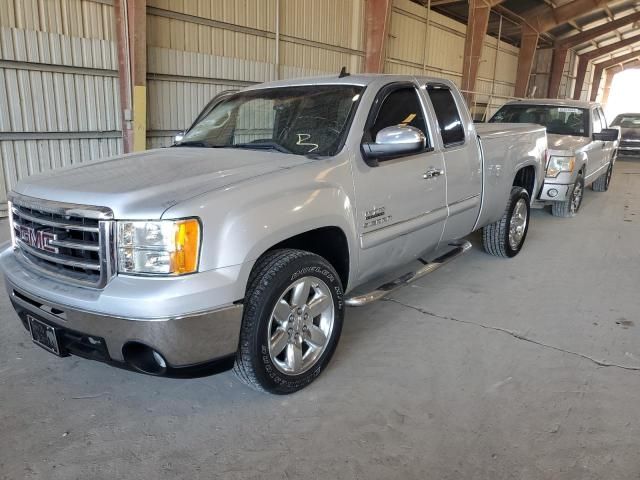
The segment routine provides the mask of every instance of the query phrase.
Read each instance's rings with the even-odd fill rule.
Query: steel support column
[[[606,70],[606,77],[604,87],[602,100],[602,104],[606,104],[608,100],[610,92],[613,79],[617,73],[622,72],[623,68],[619,66],[616,66]],[[601,73],[597,83],[594,80],[595,94],[594,96],[592,90],[592,101],[596,101],[597,97],[597,90],[599,86],[601,75]]]
[[[140,151],[146,149],[146,80],[147,66],[146,43],[146,0],[114,0],[115,9],[118,51],[118,65],[121,117],[123,140],[124,152]]]
[[[514,95],[516,97],[526,97],[529,80],[538,41],[539,33],[527,24],[522,24],[522,36],[519,55]]]
[[[366,31],[365,44],[365,59],[364,70],[368,73],[380,73],[384,71],[385,51],[390,23],[392,0],[366,0],[365,7],[365,27]]]
[[[579,58],[574,88],[573,99],[578,100],[580,99],[588,65],[589,59],[584,56],[579,56]]]
[[[559,89],[563,74],[569,48],[563,45],[555,48],[553,54],[553,59],[549,82],[548,93],[548,98],[557,98],[559,93]]]
[[[474,91],[485,37],[487,32],[489,18],[492,6],[502,2],[503,0],[496,1],[478,0],[469,0],[468,22],[465,40],[461,86],[468,105],[473,104],[473,94],[468,92]]]
[[[599,64],[595,64],[594,67],[593,80],[591,90],[590,101],[596,101],[597,96],[602,77],[604,70],[605,70],[604,63]]]

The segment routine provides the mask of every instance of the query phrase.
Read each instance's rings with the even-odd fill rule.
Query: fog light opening
[[[138,342],[128,342],[123,348],[123,356],[126,363],[137,371],[151,375],[163,375],[167,369],[167,363],[161,353],[148,346]]]
[[[551,197],[556,197],[558,194],[558,190],[556,189],[551,189],[548,191],[548,195]]]

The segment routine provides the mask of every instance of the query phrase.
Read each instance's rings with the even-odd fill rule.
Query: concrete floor
[[[0,300],[0,479],[195,479],[199,478],[418,479],[640,479],[640,331],[638,282],[640,278],[640,161],[618,161],[610,192],[598,194],[588,189],[579,217],[570,220],[554,218],[546,211],[535,211],[524,251],[514,260],[499,260],[484,254],[477,245],[470,254],[379,303],[359,310],[349,310],[341,343],[329,368],[310,388],[290,397],[276,397],[253,392],[229,374],[193,380],[172,380],[143,376],[73,357],[60,360],[31,344],[4,295]]]

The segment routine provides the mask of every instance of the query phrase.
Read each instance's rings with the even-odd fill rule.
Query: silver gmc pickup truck
[[[591,185],[594,191],[603,192],[608,190],[617,154],[619,130],[608,128],[602,107],[598,103],[583,101],[547,99],[529,99],[508,102],[491,118],[490,123],[535,123],[546,127],[549,146],[545,183],[536,202],[542,206],[550,204],[553,215],[561,217],[572,217],[576,215],[581,205],[585,187]]]
[[[12,244],[0,257],[9,297],[34,342],[58,356],[72,354],[155,375],[190,376],[234,368],[240,378],[258,389],[284,395],[308,385],[324,369],[337,346],[346,305],[364,305],[433,270],[471,247],[463,237],[482,228],[484,248],[496,256],[511,257],[520,252],[528,230],[530,201],[542,187],[547,144],[544,127],[529,125],[485,125],[475,128],[460,93],[450,81],[408,76],[339,76],[266,83],[224,96],[173,147],[114,157],[31,177],[19,183],[10,196]]]

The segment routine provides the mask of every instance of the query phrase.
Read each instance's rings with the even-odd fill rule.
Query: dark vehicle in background
[[[640,156],[640,113],[625,113],[623,114],[617,115],[610,125],[613,127],[618,127],[620,130],[620,141],[617,153],[632,156]]]

